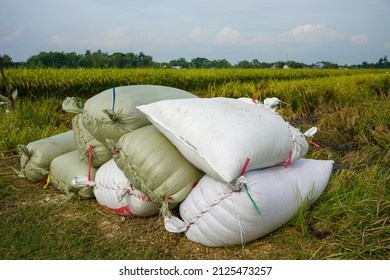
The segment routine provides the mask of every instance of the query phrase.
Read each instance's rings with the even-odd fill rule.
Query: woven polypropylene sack
[[[74,141],[80,153],[80,159],[83,161],[88,162],[89,158],[91,158],[92,166],[96,168],[100,167],[102,165],[112,159],[111,150],[102,143],[95,138],[84,126],[81,120],[81,116],[82,115],[78,114],[73,117],[72,123],[72,127],[74,134]]]
[[[110,212],[116,214],[133,217],[141,216],[142,217],[153,215],[159,212],[160,205],[154,202],[146,195],[132,186],[132,185],[121,170],[118,167],[113,159],[112,159],[101,166],[98,170],[96,174],[93,189],[96,199],[100,205]]]
[[[20,157],[21,170],[19,176],[26,178],[34,182],[40,182],[48,177],[51,161],[55,158],[61,155],[77,149],[73,137],[73,130],[66,132],[32,142],[26,145],[18,144],[18,150]]]
[[[93,190],[92,186],[79,187],[72,185],[72,181],[74,177],[81,176],[87,177],[91,180],[94,180],[97,169],[89,166],[86,162],[80,160],[80,154],[78,150],[77,150],[56,157],[51,163],[50,166],[50,171],[51,183],[57,188],[61,191],[72,196],[78,196],[82,198],[94,198]]]
[[[282,119],[280,115],[262,105],[246,103],[236,99],[228,98],[199,98],[197,99],[168,100],[156,102],[138,107],[161,132],[174,144],[187,160],[210,176],[225,182],[232,183],[240,176],[243,170],[247,171],[271,166],[283,163],[290,163],[304,156],[309,148],[304,136],[295,128]]]
[[[150,125],[135,130],[122,136],[119,141],[115,146],[113,156],[115,162],[132,184],[138,189],[143,192],[156,202],[168,202],[168,204],[177,204],[185,198],[204,173],[197,169],[188,162],[168,139],[152,125]]]
[[[287,223],[299,211],[300,207],[307,206],[313,203],[325,189],[331,174],[333,161],[327,160],[318,160],[300,159],[287,169],[281,166],[266,168],[267,169],[248,171],[241,179],[241,184],[238,189],[233,189],[227,184],[205,175],[187,197],[180,205],[180,215],[183,220],[182,228],[187,238],[194,242],[200,243],[206,246],[215,247],[230,245],[241,245],[259,238],[277,229]]]
[[[153,85],[135,85],[131,86],[124,86],[108,89],[94,96],[86,101],[83,111],[81,114],[83,123],[90,133],[100,142],[105,143],[106,139],[110,139],[117,141],[124,134],[146,125],[151,125],[148,120],[136,107],[136,106],[167,99],[195,98],[196,96],[188,92],[176,88]]]

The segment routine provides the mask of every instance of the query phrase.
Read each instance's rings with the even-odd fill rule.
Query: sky
[[[30,57],[44,51],[54,51],[73,52],[84,54],[86,50],[95,51],[99,50],[111,54],[115,52],[136,53],[142,52],[153,57],[155,62],[168,62],[175,59],[184,58],[188,61],[197,57],[203,57],[210,60],[227,59],[230,63],[235,64],[242,60],[268,62],[292,60],[309,64],[321,61],[330,61],[341,65],[377,62],[380,58],[390,54],[390,0],[193,0],[0,0],[0,55],[8,54],[14,62],[25,61]]]

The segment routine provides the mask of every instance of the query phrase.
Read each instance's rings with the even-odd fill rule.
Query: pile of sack
[[[66,98],[63,103],[63,110],[74,114],[71,131],[19,146],[21,158],[21,170],[20,175],[38,183],[50,183],[67,194],[87,198],[95,198],[100,205],[112,213],[134,217],[141,217],[159,214],[164,218],[165,227],[169,232],[183,233],[192,241],[211,247],[244,244],[259,238],[286,224],[303,207],[312,204],[324,190],[330,177],[334,161],[303,159],[308,150],[308,138],[314,135],[316,127],[302,133],[283,119],[275,110],[278,100],[271,97],[261,102],[247,98],[200,98],[188,92],[176,88],[152,85],[120,86],[106,90],[87,100],[84,106],[78,98]],[[179,217],[173,216],[170,211],[177,206],[179,211]]]

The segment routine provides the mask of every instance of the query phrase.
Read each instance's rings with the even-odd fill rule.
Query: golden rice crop
[[[332,80],[347,78],[351,76],[361,76],[363,85],[369,83],[372,88],[380,94],[389,90],[390,86],[389,76],[382,70],[330,70],[308,69],[291,69],[287,70],[277,69],[187,69],[180,70],[172,69],[24,69],[6,69],[6,74],[11,88],[17,88],[21,96],[35,97],[46,96],[55,96],[62,97],[72,95],[72,96],[89,97],[108,88],[116,86],[139,84],[153,84],[171,86],[203,95],[224,96],[237,96],[241,94],[256,97],[272,94],[281,94],[286,92],[310,93],[310,88],[301,88],[307,86],[312,87],[309,82],[298,85],[299,81],[317,81],[317,79]],[[378,75],[387,77],[385,81],[378,83],[370,78]],[[249,87],[241,84],[249,84]]]

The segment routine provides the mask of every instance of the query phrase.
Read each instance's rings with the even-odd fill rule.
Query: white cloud
[[[234,44],[239,41],[240,36],[239,31],[235,30],[230,27],[224,27],[218,32],[215,38],[214,43],[218,45]]]
[[[384,44],[385,48],[390,48],[390,42],[385,42]]]
[[[362,34],[355,35],[351,37],[350,41],[357,44],[364,44],[368,42],[368,37],[366,33],[362,33]]]
[[[198,27],[196,27],[192,30],[191,34],[187,37],[186,38],[187,41],[196,42],[204,42],[209,40],[209,36],[207,31],[202,29]]]
[[[0,44],[12,42],[14,41],[20,37],[22,33],[22,29],[20,28],[16,28],[16,29],[8,33],[4,34],[0,34]]]
[[[326,27],[325,24],[318,24],[314,25],[310,24],[304,25],[299,25],[287,32],[281,34],[281,38],[284,40],[291,40],[301,42],[312,43],[329,41],[338,40],[342,38],[342,36],[336,32]]]
[[[260,45],[269,45],[276,42],[276,37],[272,35],[268,34],[259,34],[247,39],[247,44],[245,45],[250,45],[258,47]]]
[[[129,31],[126,29],[122,27],[116,27],[116,28],[107,32],[104,36],[104,41],[103,43],[108,46],[119,46],[117,47],[123,46],[127,44],[129,39],[128,35]]]
[[[80,38],[80,36],[73,36],[69,34],[55,34],[50,37],[50,43],[58,47],[62,47],[66,48],[74,46],[78,46],[83,48],[104,49],[120,49],[128,47],[131,42],[141,42],[146,43],[152,39],[150,38],[155,36],[149,36],[149,37],[145,34],[136,38],[136,36],[131,36],[131,32],[126,28],[121,27],[117,27],[102,33],[100,33]]]
[[[132,43],[140,43],[138,42],[146,43],[150,42],[156,35],[144,34],[138,37],[133,35],[128,28],[120,27],[116,27],[103,33],[100,33],[93,36],[89,36],[79,39],[73,38],[76,40],[76,44],[80,46],[80,47],[98,49],[120,49],[127,48]]]
[[[65,46],[69,44],[68,39],[63,36],[61,36],[57,34],[56,34],[52,36],[51,35],[50,42],[52,43],[59,46]]]

